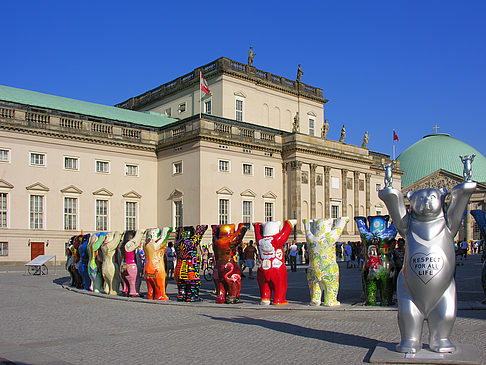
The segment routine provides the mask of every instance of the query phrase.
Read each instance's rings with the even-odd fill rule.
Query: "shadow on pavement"
[[[64,277],[60,277],[53,280],[53,283],[61,286],[62,285],[69,282],[70,278],[69,276],[62,276]]]

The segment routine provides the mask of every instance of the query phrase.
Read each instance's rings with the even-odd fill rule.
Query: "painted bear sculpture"
[[[470,181],[466,181],[452,188],[449,205],[444,204],[447,191],[443,189],[425,189],[406,193],[410,203],[410,211],[406,208],[402,193],[390,186],[379,191],[379,196],[385,203],[397,229],[406,242],[404,264],[397,280],[398,320],[402,341],[396,346],[397,352],[414,353],[422,348],[421,340],[423,323],[427,321],[429,329],[429,349],[438,352],[453,352],[457,349],[449,339],[456,317],[456,290],[454,277],[455,263],[454,237],[459,230],[466,207],[470,197],[475,190],[477,183]]]
[[[146,238],[144,246],[145,258],[144,276],[146,280],[148,292],[147,293],[147,299],[163,300],[167,300],[169,299],[166,294],[166,272],[165,268],[164,257],[167,247],[167,241],[172,230],[172,227],[163,227],[162,229],[156,228],[146,230]]]
[[[362,271],[362,282],[365,299],[365,305],[370,306],[376,306],[378,291],[380,294],[380,306],[393,306],[394,280],[396,273],[391,254],[397,231],[393,223],[389,224],[390,217],[387,215],[379,216],[359,217],[354,217],[359,231],[364,251],[364,263]]]
[[[89,275],[88,268],[89,263],[88,246],[91,236],[90,234],[86,234],[82,236],[82,241],[79,247],[78,253],[80,257],[78,270],[83,282],[83,290],[90,290],[91,284],[91,279]]]
[[[197,255],[197,248],[201,239],[208,227],[207,225],[198,225],[195,230],[193,226],[178,227],[174,248],[176,252],[177,262],[175,269],[174,276],[178,289],[177,301],[195,302],[201,300],[199,296],[200,282],[199,263]]]
[[[474,218],[479,227],[483,241],[486,241],[486,219],[485,212],[482,210],[471,210],[470,213]],[[482,266],[481,283],[483,290],[483,291],[486,296],[486,260],[484,260]],[[484,251],[483,254],[484,256]]]
[[[90,290],[97,293],[101,292],[103,284],[102,267],[102,254],[99,250],[101,246],[107,235],[107,232],[103,232],[99,233],[95,233],[91,234],[89,242],[87,246],[88,256],[89,260],[88,265],[88,272],[91,282]]]
[[[67,258],[66,265],[67,270],[70,274],[71,280],[71,286],[81,289],[83,288],[83,280],[81,274],[79,273],[80,257],[79,252],[79,248],[82,242],[83,237],[82,235],[72,236],[66,249]]]
[[[292,231],[293,227],[296,223],[296,220],[286,220],[281,231],[280,229],[281,221],[273,221],[262,223],[254,223],[256,237],[261,265],[257,271],[257,280],[260,291],[262,305],[270,305],[272,293],[273,292],[273,305],[285,305],[289,303],[285,300],[287,288],[287,270],[285,264],[285,259],[282,246],[283,247]]]
[[[120,272],[119,267],[120,260],[117,254],[117,249],[120,243],[122,236],[122,232],[114,231],[108,233],[100,248],[102,255],[102,274],[104,282],[104,293],[117,296],[120,285]]]
[[[334,219],[327,219],[303,220],[307,242],[307,247],[309,254],[309,267],[307,271],[307,276],[310,292],[311,301],[309,305],[316,306],[321,305],[322,295],[324,295],[323,306],[335,306],[340,304],[337,298],[339,287],[339,267],[336,261],[336,250],[335,246],[336,242],[342,234],[342,230],[349,220],[349,217],[342,217],[337,219],[333,228]]]
[[[126,296],[131,296],[135,297],[140,296],[140,289],[144,266],[141,258],[140,249],[145,239],[145,230],[129,230],[124,232],[122,241],[118,248],[119,254],[121,258],[120,273],[123,285],[122,294]]]
[[[235,224],[217,225],[212,225],[213,239],[213,248],[215,259],[215,268],[213,276],[215,282],[217,294],[216,303],[225,303],[232,304],[240,302],[239,298],[241,290],[241,271],[238,262],[238,248],[241,244],[244,236],[249,227],[249,223],[240,223],[235,233]]]

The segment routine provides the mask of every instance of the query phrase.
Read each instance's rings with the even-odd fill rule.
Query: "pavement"
[[[28,276],[22,266],[0,267],[0,364],[147,364],[227,363],[240,364],[254,363],[309,364],[359,364],[368,362],[376,346],[380,343],[391,346],[399,341],[396,307],[364,307],[361,302],[361,282],[359,269],[346,269],[345,264],[340,263],[340,306],[332,308],[308,306],[309,296],[304,265],[295,273],[288,271],[288,306],[260,306],[257,280],[243,279],[241,299],[243,303],[236,305],[216,305],[211,293],[213,283],[202,280],[201,296],[205,300],[200,303],[179,303],[175,301],[176,285],[172,280],[168,285],[169,303],[92,294],[87,292],[71,290],[65,285],[69,274],[62,268],[57,268],[57,273],[44,276]],[[456,278],[459,309],[452,337],[454,342],[475,345],[482,360],[486,360],[486,305],[482,303],[484,296],[480,282],[481,265],[479,255],[469,256],[464,266],[457,266]],[[425,326],[423,342],[427,343],[428,330]]]

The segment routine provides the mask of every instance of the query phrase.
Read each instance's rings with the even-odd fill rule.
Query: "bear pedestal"
[[[212,225],[213,237],[213,248],[215,259],[215,268],[213,276],[216,286],[217,296],[216,303],[223,303],[234,304],[240,302],[239,298],[241,289],[241,271],[238,264],[238,258],[237,249],[241,244],[244,236],[249,227],[249,223],[240,223],[236,232],[234,224],[224,225]]]
[[[311,300],[310,305],[317,306],[321,304],[322,294],[324,291],[324,306],[335,306],[340,304],[337,298],[339,287],[339,267],[336,261],[336,251],[335,244],[341,235],[343,229],[349,220],[348,216],[337,219],[333,229],[334,219],[327,219],[303,220],[309,253],[309,267],[307,271],[307,276],[310,292]]]

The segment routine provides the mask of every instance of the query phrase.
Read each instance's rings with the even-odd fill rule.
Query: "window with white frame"
[[[340,181],[339,177],[333,177],[335,176],[331,177],[331,188],[334,189],[339,189],[340,187]]]
[[[337,205],[331,205],[331,218],[338,218],[339,216],[339,206]]]
[[[125,175],[128,176],[139,176],[139,166],[135,164],[125,164]]]
[[[125,202],[125,229],[128,230],[136,230],[137,228],[137,222],[136,218],[137,214],[137,202]]]
[[[219,206],[218,210],[219,214],[219,218],[218,220],[220,225],[223,224],[228,224],[229,222],[229,206],[230,202],[229,199],[221,199],[220,197],[219,202]]]
[[[274,203],[272,202],[265,202],[265,208],[264,206],[265,212],[265,222],[273,221],[274,217]]]
[[[0,228],[7,228],[7,218],[8,210],[7,202],[8,194],[6,193],[0,193]]]
[[[211,114],[212,112],[212,102],[211,100],[207,100],[206,102],[205,100],[204,107],[204,112],[207,114]]]
[[[78,163],[79,159],[75,157],[69,157],[65,156],[64,159],[64,169],[69,170],[78,170]]]
[[[173,221],[174,227],[182,227],[183,225],[183,204],[182,200],[178,200],[173,202],[174,214]]]
[[[230,161],[228,160],[218,160],[218,171],[221,172],[229,172],[230,170]]]
[[[243,121],[243,99],[238,99],[238,97],[235,101],[235,119],[238,121]]]
[[[10,150],[6,149],[0,149],[0,161],[3,162],[9,162],[10,160]]]
[[[77,198],[68,197],[64,197],[64,229],[67,230],[76,230],[77,228]]]
[[[30,155],[30,165],[35,166],[45,166],[45,154],[43,153],[37,153],[31,152]]]
[[[0,242],[0,256],[8,256],[8,242]]]
[[[264,176],[267,178],[273,178],[274,176],[274,168],[272,167],[265,167],[264,170]]]
[[[253,203],[252,201],[243,201],[242,204],[242,222],[245,223],[252,223]]]
[[[96,202],[96,210],[95,214],[96,224],[96,230],[99,231],[107,231],[108,229],[108,200],[101,199],[97,199]]]
[[[382,190],[381,189],[381,184],[376,184],[376,191]]]
[[[29,219],[30,223],[30,229],[44,229],[44,196],[40,195],[30,195]]]
[[[96,160],[96,172],[101,173],[109,173],[110,168],[109,164],[110,165],[108,161],[106,161]]]
[[[253,176],[253,165],[248,163],[243,163],[242,167],[243,175]]]
[[[186,104],[185,102],[180,104],[179,104],[178,108],[178,112],[181,113],[182,113],[186,111]]]
[[[173,175],[183,174],[183,163],[182,161],[178,161],[173,163]]]
[[[309,135],[314,136],[315,134],[315,119],[313,118],[309,118]]]

